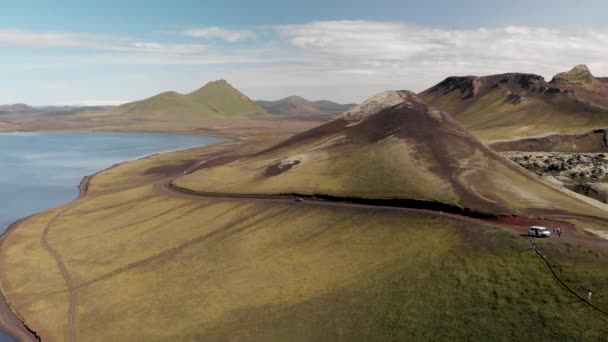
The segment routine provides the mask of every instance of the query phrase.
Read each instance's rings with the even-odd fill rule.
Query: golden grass
[[[430,168],[432,163],[420,157],[420,153],[411,149],[408,145],[395,143],[397,139],[390,138],[374,144],[358,146],[352,149],[326,151],[316,148],[300,153],[296,151],[282,151],[282,154],[271,153],[250,159],[239,160],[224,166],[200,170],[196,173],[178,178],[173,184],[181,187],[210,192],[224,192],[262,194],[291,193],[314,194],[328,194],[380,198],[402,197],[451,201],[457,200],[452,188],[440,186],[441,178],[430,172],[418,172]],[[273,177],[264,176],[266,168],[290,156],[289,152],[303,161],[292,170]]]
[[[518,104],[512,104],[504,101],[508,91],[504,89],[498,89],[482,97],[475,99],[470,103],[466,103],[458,98],[459,94],[455,92],[445,95],[426,95],[421,98],[432,106],[451,114],[478,138],[484,141],[489,142],[520,139],[557,133],[570,134],[582,133],[590,130],[608,127],[608,117],[604,111],[599,110],[590,110],[570,99],[556,100],[551,99],[541,100],[531,96]]]
[[[344,197],[413,199],[446,203],[487,213],[541,215],[545,212],[551,211],[608,218],[608,206],[553,185],[514,164],[505,158],[478,144],[454,134],[445,135],[446,154],[438,156],[421,142],[391,137],[370,144],[339,144],[343,137],[339,134],[313,144],[290,146],[251,157],[246,157],[224,165],[202,169],[190,174],[181,176],[174,181],[175,186],[200,192],[243,194],[289,194],[322,195],[327,194]],[[278,175],[268,175],[267,170],[282,161],[300,159],[299,164]],[[466,189],[466,193],[458,190],[455,180]]]
[[[52,226],[47,240],[63,258],[77,292],[76,330],[79,341],[209,340],[230,339],[255,340],[400,340],[507,339],[598,338],[608,333],[604,320],[583,306],[568,304],[573,298],[558,285],[531,251],[526,241],[512,234],[432,215],[394,212],[378,209],[329,208],[308,203],[274,203],[234,200],[206,200],[169,194],[160,186],[167,176],[147,172],[151,167],[175,164],[221,150],[220,145],[155,156],[119,166],[94,177],[89,195],[71,205],[35,215],[10,234],[0,250],[0,276],[3,292],[22,316],[46,340],[64,340],[69,302],[65,285],[54,261],[40,243],[43,228],[56,213],[69,208]]]

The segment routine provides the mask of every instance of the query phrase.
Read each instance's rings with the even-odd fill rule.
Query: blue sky
[[[326,98],[344,102],[357,102],[385,89],[410,89],[419,91],[452,74],[482,74],[513,71],[534,72],[547,77],[580,63],[588,64],[596,75],[608,75],[608,26],[605,17],[608,7],[605,1],[436,1],[226,1],[69,1],[12,1],[3,4],[0,13],[0,81],[0,103],[61,104],[115,104],[147,97],[166,90],[189,92],[214,79],[224,78],[254,99],[275,99],[294,94],[314,99]]]

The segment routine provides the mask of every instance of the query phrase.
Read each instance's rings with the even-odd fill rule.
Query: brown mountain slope
[[[241,194],[298,194],[381,199],[408,199],[443,203],[484,213],[501,214],[536,214],[549,211],[565,211],[603,216],[606,206],[577,197],[574,193],[566,192],[542,181],[496,153],[480,142],[447,113],[429,107],[414,94],[406,91],[382,93],[329,123],[298,135],[263,152],[218,166],[209,166],[179,178],[174,182],[176,186],[199,192]]]
[[[486,141],[510,140],[557,133],[567,133],[571,134],[608,127],[608,84],[605,79],[594,77],[585,65],[580,65],[567,72],[558,74],[548,83],[543,77],[531,74],[510,73],[480,77],[475,76],[457,77],[450,77],[433,87],[419,95],[430,105],[449,112],[460,122],[477,136]]]
[[[354,107],[354,104],[340,104],[330,101],[325,100],[315,101],[310,101],[304,98],[297,96],[291,96],[275,101],[256,101],[256,103],[266,110],[268,113],[276,115],[287,115],[291,116],[298,115],[325,115],[341,113]]]
[[[19,104],[5,105],[0,105],[0,115],[6,114],[25,113],[34,113],[38,111],[38,109],[34,107],[21,103],[17,103]]]

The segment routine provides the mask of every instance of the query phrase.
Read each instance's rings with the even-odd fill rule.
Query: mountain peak
[[[562,84],[588,85],[595,83],[596,79],[585,64],[581,64],[576,66],[570,70],[566,72],[559,73],[553,77],[551,83]]]
[[[347,111],[339,117],[350,122],[356,122],[361,121],[385,109],[402,103],[413,104],[422,102],[413,92],[405,90],[401,90],[397,91],[385,91],[374,96],[368,99],[359,105]]]
[[[341,104],[326,100],[310,101],[302,96],[289,96],[276,101],[256,101],[269,113],[279,115],[330,115],[340,113],[352,108],[352,105],[345,104]]]
[[[208,83],[199,89],[188,94],[182,94],[171,91],[162,93],[147,99],[124,104],[108,112],[108,115],[124,116],[169,117],[173,118],[177,117],[185,119],[200,118],[231,118],[258,115],[266,115],[265,111],[237,89],[232,86],[224,79],[220,79]]]
[[[217,80],[209,82],[199,89],[199,90],[210,87],[232,87],[229,82],[224,79],[220,79],[218,80]]]
[[[291,96],[286,97],[283,99],[278,101],[284,101],[292,103],[309,103],[310,101],[300,96],[293,95]]]
[[[236,92],[240,93],[237,89],[232,86],[229,82],[224,79],[218,79],[220,80],[210,81],[200,88],[189,94],[189,96],[199,96],[204,95],[208,93],[222,92]]]

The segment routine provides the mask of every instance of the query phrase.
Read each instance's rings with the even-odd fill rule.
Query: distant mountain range
[[[0,105],[0,115],[6,116],[37,115],[69,115],[84,111],[101,111],[111,109],[113,106],[45,106],[35,107],[21,103],[18,104]]]
[[[579,133],[590,130],[608,127],[608,78],[595,78],[585,65],[578,65],[571,70],[557,74],[548,83],[542,76],[522,73],[510,73],[478,77],[479,76],[450,77],[418,95],[431,106],[450,113],[460,122],[479,137],[487,141],[511,140],[555,133]]]
[[[4,105],[0,105],[0,115],[3,114],[24,113],[32,113],[38,111],[38,109],[25,104],[19,103],[20,104]]]
[[[173,91],[165,92],[143,100],[124,104],[102,113],[92,113],[95,115],[133,117],[162,118],[181,119],[210,118],[230,118],[243,117],[266,114],[263,109],[238,90],[233,87],[225,80],[218,80],[207,84],[201,88],[189,94],[181,94]]]
[[[275,115],[295,116],[300,115],[314,115],[335,114],[344,112],[356,106],[356,104],[341,104],[326,100],[310,101],[304,98],[297,96],[291,96],[275,101],[265,101],[261,100],[255,102],[269,113]]]

